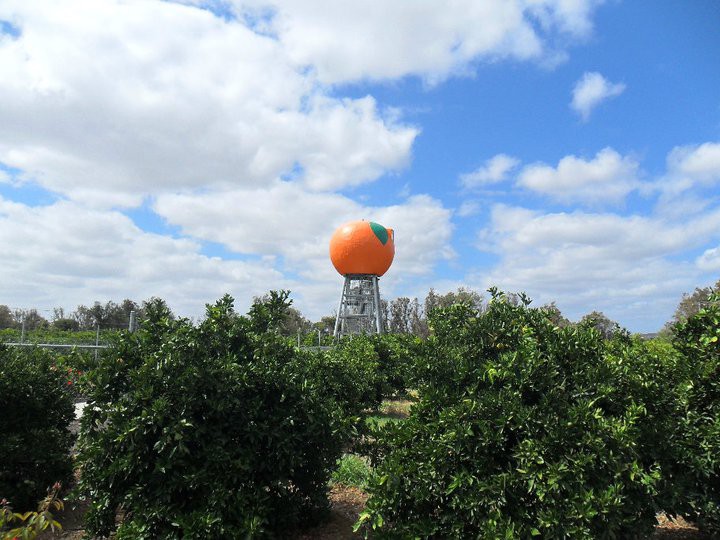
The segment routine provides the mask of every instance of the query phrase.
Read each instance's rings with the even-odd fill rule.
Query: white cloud
[[[180,314],[196,316],[202,315],[204,303],[213,301],[228,292],[236,297],[239,307],[244,308],[253,296],[264,293],[270,288],[288,287],[292,282],[261,260],[227,261],[202,255],[199,242],[186,239],[178,239],[142,231],[121,213],[90,210],[70,202],[59,202],[49,206],[32,207],[0,199],[0,244],[9,256],[0,267],[0,282],[13,285],[3,287],[2,303],[17,307],[47,309],[58,306],[73,310],[79,303],[90,304],[94,301],[120,300],[129,297],[138,301],[154,296],[162,297]]]
[[[463,202],[457,211],[457,215],[460,217],[468,217],[477,214],[480,210],[480,205],[479,201],[473,200],[468,200]]]
[[[398,243],[395,261],[389,275],[421,275],[429,272],[437,261],[454,256],[449,244],[452,231],[450,221],[451,211],[443,207],[440,202],[425,195],[412,196],[403,204],[380,207],[366,207],[342,195],[326,193],[309,193],[294,183],[278,182],[269,189],[241,190],[200,194],[168,195],[158,197],[154,209],[170,223],[181,227],[183,232],[197,238],[221,243],[240,253],[264,255],[279,254],[303,276],[315,279],[331,279],[335,274],[328,257],[329,239],[336,228],[344,222],[362,218],[375,221],[394,229]]]
[[[720,210],[705,214],[681,225],[660,219],[635,216],[624,217],[612,214],[568,213],[546,214],[516,207],[497,205],[493,209],[489,226],[480,232],[478,248],[498,255],[501,261],[487,274],[475,276],[474,281],[482,288],[493,284],[510,291],[525,291],[540,304],[555,300],[571,318],[577,318],[591,309],[599,309],[620,322],[632,320],[637,329],[656,330],[670,317],[680,295],[694,287],[699,275],[693,264],[678,261],[674,256],[703,245],[720,235]]]
[[[487,160],[483,166],[470,173],[462,174],[460,177],[461,182],[465,188],[476,188],[499,183],[505,181],[512,170],[519,165],[520,161],[513,157],[503,154],[498,154]]]
[[[720,183],[720,142],[707,142],[700,145],[675,147],[669,154],[667,159],[668,167],[668,176],[675,182],[688,187],[696,184],[709,185]]]
[[[701,256],[697,258],[696,263],[701,270],[709,272],[716,272],[720,271],[720,247],[717,247],[705,250]]]
[[[594,72],[586,72],[576,84],[573,90],[573,95],[570,107],[579,114],[583,120],[587,121],[592,111],[602,102],[610,98],[618,96],[623,93],[626,88],[625,83],[612,83],[603,77],[600,73]]]
[[[660,194],[657,204],[656,211],[666,216],[678,218],[703,212],[717,197],[716,193],[710,193],[708,188],[713,188],[720,184],[720,142],[707,142],[699,145],[690,145],[674,147],[667,157],[667,172],[654,186]]]
[[[559,35],[580,38],[591,32],[590,17],[597,1],[535,0],[529,6],[518,0],[509,1],[442,3],[333,2],[235,1],[238,20],[225,19],[190,4],[207,2],[162,2],[106,0],[65,2],[8,0],[0,4],[0,16],[19,29],[19,37],[0,41],[0,162],[22,170],[20,176],[78,201],[99,206],[137,206],[145,195],[192,188],[227,189],[232,186],[260,187],[292,173],[314,190],[332,190],[369,182],[407,165],[418,129],[401,123],[395,111],[381,111],[372,97],[343,100],[323,84],[361,79],[390,79],[415,74],[434,81],[468,69],[479,58],[539,59],[560,52],[553,47]],[[243,15],[262,13],[251,25]],[[219,8],[227,10],[232,4],[218,1]]]
[[[394,79],[410,75],[419,75],[430,81],[442,80],[451,74],[467,70],[470,64],[478,59],[510,58],[524,60],[534,59],[542,61],[546,56],[558,56],[558,51],[553,49],[557,36],[580,38],[587,36],[592,28],[590,17],[597,2],[590,0],[535,0],[529,3],[516,0],[462,0],[450,3],[437,0],[422,2],[386,2],[382,0],[359,2],[344,0],[329,2],[314,0],[299,2],[291,0],[236,0],[234,4],[241,13],[255,8],[273,16],[264,18],[263,30],[275,34],[297,65],[314,67],[320,80],[326,83],[334,83],[370,79]]]
[[[165,2],[102,0],[64,4],[7,0],[0,7],[0,18],[16,21],[21,36],[0,42],[0,163],[23,170],[23,177],[37,180],[42,186],[86,203],[138,205],[144,195],[197,187],[261,186],[295,170],[312,189],[334,189],[370,181],[407,164],[417,129],[400,124],[393,112],[383,115],[372,97],[345,99],[330,97],[311,72],[294,64],[283,45],[270,37],[257,34],[239,22],[223,20],[202,9]]]
[[[556,167],[540,163],[524,167],[518,178],[518,185],[565,202],[584,202],[588,203],[611,202],[620,202],[633,190],[640,186],[637,176],[639,167],[638,163],[631,157],[623,157],[611,148],[605,148],[597,153],[594,159],[588,160],[572,155],[563,157]]]
[[[413,196],[406,203],[379,208],[362,207],[339,195],[303,193],[296,185],[284,184],[274,190],[173,197],[158,202],[158,206],[173,223],[180,224],[198,239],[176,238],[142,231],[121,212],[93,210],[65,200],[48,206],[32,207],[0,199],[0,244],[10,256],[0,269],[0,283],[13,284],[4,288],[1,302],[12,306],[48,310],[58,305],[72,310],[77,304],[127,298],[140,300],[155,296],[163,297],[180,315],[201,316],[205,305],[228,292],[236,298],[239,310],[245,310],[253,297],[274,289],[291,289],[296,306],[307,316],[316,319],[333,311],[339,295],[342,279],[334,270],[328,258],[329,237],[339,223],[362,216],[395,229],[398,243],[394,265],[382,279],[383,295],[391,297],[396,289],[411,280],[428,275],[438,261],[455,256],[450,245],[451,232],[450,211],[428,196]],[[238,260],[203,255],[202,240],[220,242],[246,255]]]
[[[179,226],[184,233],[198,239],[221,243],[237,253],[279,257],[273,267],[297,277],[291,286],[298,295],[297,305],[308,317],[317,317],[329,313],[337,301],[341,280],[329,261],[328,249],[330,236],[339,225],[350,220],[365,219],[378,222],[395,230],[396,254],[392,267],[382,279],[382,294],[388,297],[409,281],[429,275],[440,261],[453,258],[451,212],[438,201],[425,195],[411,196],[401,204],[378,207],[364,206],[340,194],[308,192],[295,183],[278,182],[268,189],[242,189],[224,192],[165,195],[158,198],[154,209],[172,225]]]

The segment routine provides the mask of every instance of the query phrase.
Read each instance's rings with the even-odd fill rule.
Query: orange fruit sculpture
[[[395,251],[394,240],[394,231],[377,223],[362,220],[349,222],[339,227],[333,234],[330,241],[330,258],[335,268],[341,275],[356,274],[367,274],[381,276],[388,270],[393,260]]]

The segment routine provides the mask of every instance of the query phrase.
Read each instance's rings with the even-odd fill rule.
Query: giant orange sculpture
[[[337,271],[343,276],[360,274],[380,276],[384,275],[392,263],[395,251],[394,240],[394,231],[377,223],[362,220],[349,222],[339,227],[332,236],[330,242],[330,258]]]
[[[383,333],[383,326],[379,288],[379,276],[384,275],[392,263],[395,251],[394,238],[394,231],[374,222],[364,221],[352,221],[341,226],[335,231],[330,240],[330,258],[335,268],[345,279],[337,314],[334,335],[340,337],[346,334],[369,333]]]

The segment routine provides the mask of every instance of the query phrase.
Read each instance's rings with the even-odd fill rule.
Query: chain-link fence
[[[107,347],[111,337],[121,331],[126,330],[133,331],[137,329],[137,316],[134,310],[129,313],[126,321],[120,321],[96,323],[90,327],[86,320],[82,326],[76,319],[59,317],[49,320],[43,316],[45,310],[17,308],[9,308],[5,306],[0,306],[6,309],[0,311],[0,342],[8,346],[34,346],[59,349],[70,348],[97,350]]]

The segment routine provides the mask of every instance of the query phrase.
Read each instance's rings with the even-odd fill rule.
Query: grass
[[[383,400],[376,413],[367,416],[366,421],[368,425],[375,425],[381,427],[390,422],[399,422],[406,418],[409,414],[409,410],[413,402],[405,399],[390,399],[388,400]]]
[[[365,490],[368,482],[372,475],[373,471],[366,459],[355,454],[346,454],[337,461],[337,468],[331,476],[331,483],[354,487]],[[409,415],[409,411],[413,401],[406,399],[387,399],[382,401],[376,412],[366,417],[365,422],[370,426],[382,427],[388,423],[402,422]]]
[[[406,418],[409,414],[410,408],[414,402],[406,399],[393,399],[391,400],[383,400],[379,408],[379,412],[384,416],[402,419]]]
[[[373,472],[366,460],[359,456],[352,454],[346,454],[338,460],[336,469],[331,476],[331,482],[335,484],[341,484],[347,486],[356,487],[362,490],[366,489]]]

